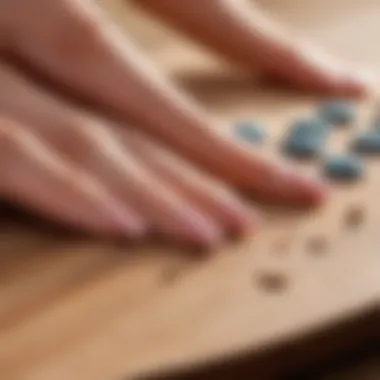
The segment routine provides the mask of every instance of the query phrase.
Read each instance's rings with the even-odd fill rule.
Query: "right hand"
[[[0,197],[23,205],[46,216],[95,233],[120,234],[136,239],[153,230],[168,239],[210,248],[221,242],[224,236],[234,232],[240,234],[258,223],[258,216],[234,190],[245,190],[254,198],[294,205],[308,205],[321,203],[325,194],[323,185],[260,159],[219,133],[217,123],[202,109],[193,103],[154,69],[128,41],[121,44],[121,36],[102,18],[92,2],[73,0],[39,0],[35,2],[20,0],[3,4],[0,21],[0,84]],[[104,118],[85,111],[82,104],[74,99],[67,101],[63,98],[62,87],[82,96],[93,108],[101,109]],[[19,70],[19,62],[28,63],[27,75]],[[116,126],[114,114],[121,120]],[[11,51],[12,60],[5,55]],[[36,71],[43,76],[30,74]]]

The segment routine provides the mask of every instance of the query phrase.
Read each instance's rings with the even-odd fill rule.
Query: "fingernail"
[[[111,224],[113,228],[119,232],[132,238],[139,238],[145,235],[147,229],[145,224],[142,219],[137,216],[132,214],[124,209],[124,207],[117,202],[110,201],[105,204],[104,209]]]
[[[216,247],[222,241],[223,235],[222,231],[212,222],[203,217],[193,217],[189,219],[187,224],[184,238],[191,244],[194,244],[200,247],[208,249],[212,249]]]
[[[286,189],[287,193],[300,203],[304,203],[312,205],[317,205],[323,202],[327,198],[328,192],[328,185],[321,179],[307,173],[298,173],[293,170],[289,169],[284,171],[285,178],[287,183]]]
[[[348,82],[352,84],[369,95],[377,91],[378,79],[375,73],[367,70],[359,70],[361,71],[349,72],[343,77],[348,80]]]
[[[303,189],[302,189],[306,199],[314,205],[317,205],[323,202],[327,197],[329,192],[329,188],[327,184],[323,180],[313,177],[305,177],[298,182],[302,185]]]
[[[226,216],[229,220],[233,234],[246,234],[249,230],[257,228],[258,226],[262,224],[262,216],[258,213],[254,211],[250,210],[248,205],[240,204],[236,204],[236,202],[230,205],[226,212]]]
[[[378,79],[375,73],[370,71],[365,70],[364,72],[363,70],[356,73],[356,78],[358,82],[362,84],[366,87],[368,88],[372,88],[376,87],[378,80]]]

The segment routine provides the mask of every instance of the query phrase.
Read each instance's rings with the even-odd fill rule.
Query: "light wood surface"
[[[311,333],[324,331],[377,308],[380,294],[380,236],[379,232],[380,208],[377,201],[380,187],[380,165],[373,159],[369,164],[369,179],[358,186],[334,189],[331,200],[323,209],[310,213],[290,213],[268,212],[268,223],[258,235],[241,242],[230,242],[221,251],[204,260],[168,248],[132,247],[118,244],[62,237],[30,224],[2,225],[0,244],[0,378],[12,380],[114,380],[172,368],[192,367],[229,359],[250,353],[253,357],[267,348],[288,342],[289,346]],[[312,112],[316,99],[260,86],[253,81],[221,67],[220,63],[185,41],[174,39],[171,33],[158,28],[154,23],[141,23],[141,15],[131,10],[120,12],[120,2],[105,1],[106,8],[133,34],[156,60],[204,103],[223,118],[230,121],[243,117],[259,119],[268,125],[272,141],[262,153],[274,156],[285,125],[295,116]],[[323,44],[343,58],[376,68],[380,62],[379,23],[380,2],[375,0],[335,0],[284,1],[262,0],[262,4],[306,37]],[[345,212],[354,205],[361,205],[365,213],[364,223],[356,229],[349,229],[344,222]],[[322,235],[329,242],[325,254],[312,255],[307,248],[309,238]],[[332,151],[341,150],[350,132],[336,132],[330,147]],[[363,104],[359,123],[355,128],[364,128],[372,104]],[[325,339],[327,353],[329,341]]]

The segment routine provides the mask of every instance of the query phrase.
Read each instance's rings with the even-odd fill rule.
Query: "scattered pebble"
[[[335,125],[347,125],[353,122],[356,118],[356,109],[352,103],[345,101],[330,101],[321,105],[318,114],[324,121],[330,124]]]
[[[303,159],[308,159],[318,157],[323,153],[326,140],[329,134],[330,129],[326,123],[316,118],[312,118],[308,119],[296,120],[291,126],[289,134],[285,139],[283,148],[286,155],[296,158]]]
[[[372,130],[363,132],[354,138],[351,144],[351,150],[356,153],[363,155],[375,155],[380,154],[380,128],[377,130]]]
[[[372,122],[372,126],[373,130],[380,130],[380,119],[378,119]]]
[[[346,225],[349,227],[356,227],[363,223],[364,219],[364,212],[362,207],[358,206],[354,206],[350,208],[346,214],[345,219]]]
[[[378,103],[375,108],[374,114],[372,115],[371,128],[371,129],[378,130],[380,129],[380,108]]]
[[[259,284],[265,291],[273,293],[279,293],[283,291],[284,291],[288,284],[288,280],[286,276],[280,273],[274,272],[267,272],[258,277],[258,282]]]
[[[162,278],[163,282],[167,284],[171,284],[175,282],[180,276],[181,272],[181,268],[176,267],[172,267],[170,268],[165,268],[165,269],[162,274]]]
[[[380,130],[380,115],[377,111],[377,113],[373,118],[373,119],[370,124],[371,129],[374,130]]]
[[[234,129],[234,135],[239,139],[247,142],[256,144],[261,143],[265,141],[267,137],[266,132],[264,126],[258,123],[249,121],[245,121],[243,122],[239,122],[235,124]]]
[[[339,156],[333,156],[329,157],[325,160],[323,170],[326,177],[335,181],[344,182],[350,182],[358,180],[362,178],[364,174],[364,166],[359,158],[351,155]]]
[[[310,253],[315,254],[321,254],[325,252],[328,246],[328,242],[327,239],[321,236],[313,236],[308,242],[308,248]]]

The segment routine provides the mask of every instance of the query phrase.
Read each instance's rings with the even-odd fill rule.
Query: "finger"
[[[270,17],[251,3],[247,1],[227,0],[212,0],[208,1],[196,0],[186,0],[179,2],[175,0],[140,0],[136,3],[159,16],[180,30],[236,63],[248,69],[258,68],[263,72],[298,87],[308,90],[319,91],[329,95],[346,96],[360,96],[367,93],[371,87],[373,79],[365,73],[348,69],[346,65],[340,64],[327,55],[304,43],[272,21]]]
[[[102,182],[107,184],[112,191],[121,201],[125,200],[135,206],[136,210],[152,225],[152,230],[171,240],[207,248],[213,247],[220,242],[223,233],[218,226],[218,221],[212,219],[196,204],[191,202],[160,176],[160,174],[149,168],[131,152],[123,147],[107,129],[93,121],[83,128],[79,124],[74,136],[81,148],[76,150],[70,147],[68,156],[89,171]],[[57,141],[56,142],[65,152],[66,148]]]
[[[106,193],[102,187],[85,174],[77,171],[28,131],[25,126],[17,122],[1,119],[0,124],[1,146],[1,164],[0,168],[1,178],[1,195],[11,201],[19,203],[47,217],[55,219],[75,227],[92,232],[121,235],[126,235],[133,238],[140,237],[144,231],[144,227],[140,219],[125,209],[124,210]]]
[[[85,95],[91,100],[117,112],[119,116],[129,120],[131,116],[149,131],[164,140],[188,159],[232,184],[248,191],[251,195],[275,202],[300,205],[308,205],[318,203],[324,198],[320,183],[291,174],[286,174],[276,166],[266,164],[219,133],[221,126],[194,103],[189,100],[155,71],[139,53],[112,28],[88,1],[78,2],[47,2],[45,9],[52,16],[44,18],[45,28],[21,28],[25,35],[14,37],[18,44],[19,49],[67,86]],[[60,42],[68,40],[74,43],[68,55]],[[77,5],[55,10],[56,5],[69,4]],[[51,33],[37,33],[41,30],[51,30]],[[34,25],[30,19],[25,25]]]
[[[13,95],[17,100],[16,107],[13,101],[0,95],[0,109],[33,126],[34,130],[50,143],[68,160],[84,171],[90,173],[102,183],[122,202],[130,203],[156,229],[172,239],[203,246],[212,246],[220,241],[221,234],[216,225],[199,211],[195,205],[190,204],[153,173],[148,170],[128,152],[126,152],[107,127],[94,117],[69,107],[64,103],[43,92],[8,68],[0,69],[0,80],[6,92]]]
[[[174,188],[181,192],[183,196],[195,203],[199,208],[221,224],[228,233],[240,234],[244,233],[250,229],[258,226],[260,218],[252,211],[250,206],[226,189],[226,187],[191,167],[188,163],[173,154],[163,147],[156,143],[153,143],[149,137],[138,132],[129,130],[118,133],[128,148],[132,150],[137,157]]]

